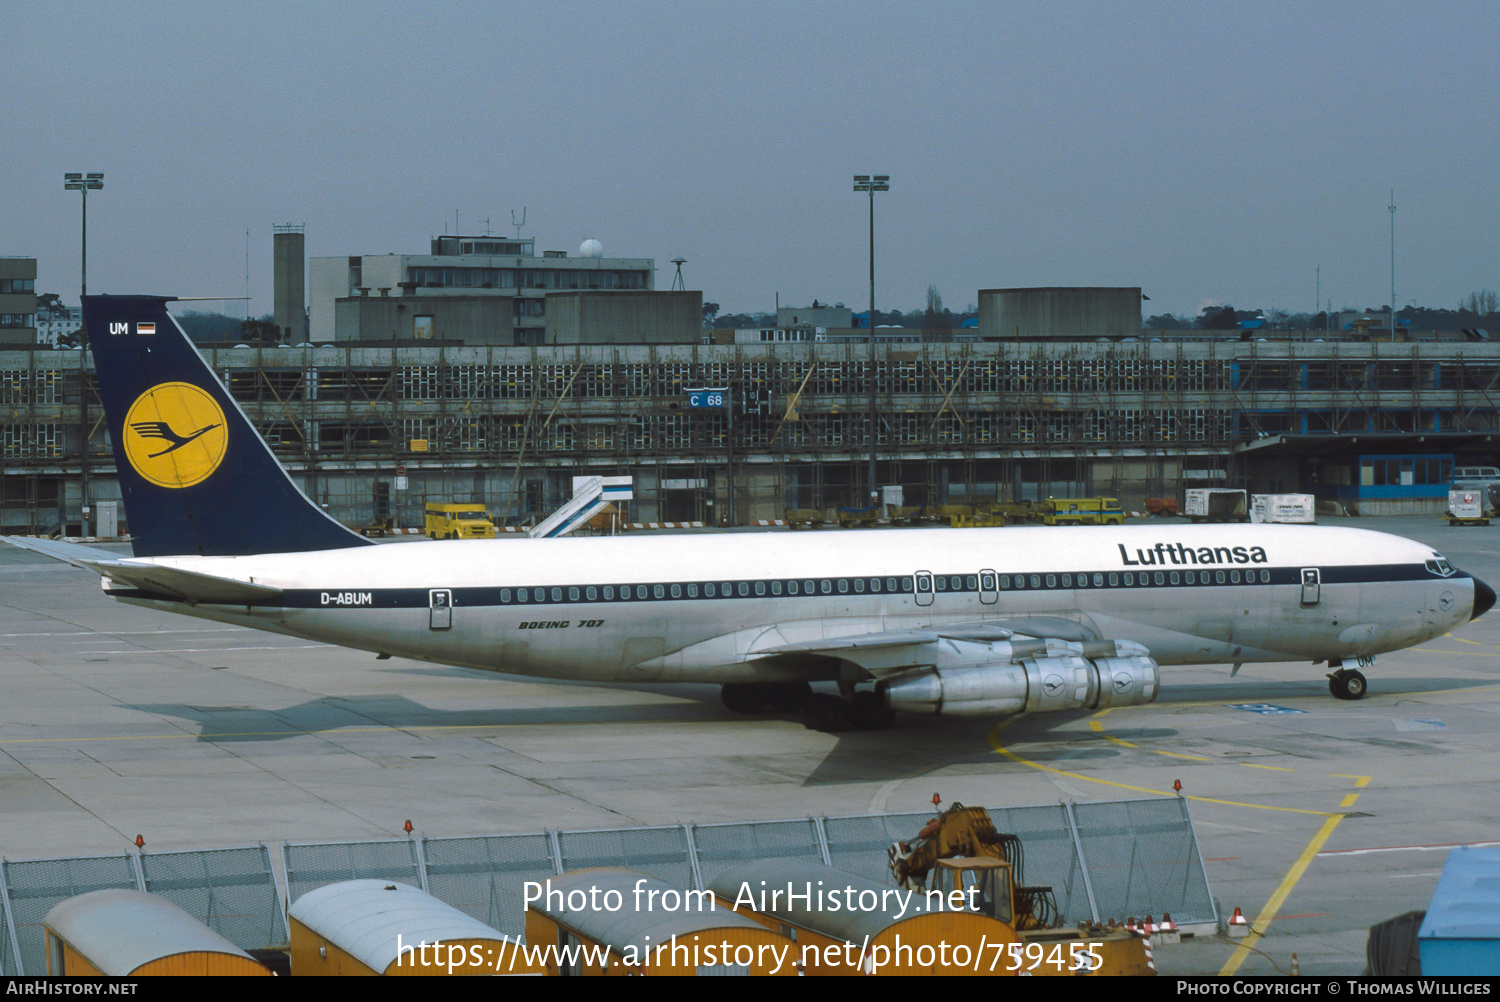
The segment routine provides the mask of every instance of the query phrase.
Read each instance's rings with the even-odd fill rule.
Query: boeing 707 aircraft
[[[1491,609],[1496,592],[1425,545],[1389,534],[1349,528],[1265,525],[962,529],[820,534],[750,533],[568,539],[477,540],[376,545],[335,522],[302,494],[168,312],[166,296],[90,296],[83,302],[133,544],[133,558],[64,542],[9,538],[10,542],[98,573],[106,593],[119,601],[378,653],[504,673],[607,682],[713,682],[732,711],[804,709],[810,725],[829,730],[888,726],[896,712],[1005,715],[1150,703],[1158,694],[1162,665],[1296,661],[1324,664],[1335,697],[1360,699],[1374,656],[1427,641]],[[811,692],[811,682],[835,682],[840,694]]]

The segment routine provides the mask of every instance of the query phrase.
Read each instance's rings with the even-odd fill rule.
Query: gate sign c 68
[[[692,389],[687,390],[689,408],[698,408],[721,409],[728,406],[728,387],[724,388],[714,388]]]

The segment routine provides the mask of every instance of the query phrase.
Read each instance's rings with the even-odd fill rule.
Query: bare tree
[[[1500,296],[1495,291],[1488,288],[1485,288],[1470,294],[1459,302],[1459,310],[1473,313],[1482,316],[1497,312],[1500,308]]]
[[[927,288],[927,301],[923,321],[924,339],[936,339],[945,335],[949,329],[949,322],[944,310],[941,295],[936,285],[929,284]]]

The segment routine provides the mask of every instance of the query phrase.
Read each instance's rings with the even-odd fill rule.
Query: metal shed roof
[[[302,895],[289,909],[288,915],[373,970],[383,972],[398,959],[397,935],[403,945],[467,939],[506,940],[505,935],[415,887],[389,880],[359,879],[326,885]]]
[[[1500,940],[1500,848],[1462,846],[1450,852],[1419,933],[1419,939]]]
[[[798,858],[772,858],[741,863],[719,874],[708,884],[711,890],[726,902],[734,902],[745,886],[755,897],[756,905],[761,903],[761,892],[782,891],[775,908],[753,910],[835,937],[858,943],[867,935],[873,937],[897,922],[925,912],[925,895],[920,892],[906,892],[892,884],[883,884],[855,874]],[[816,907],[817,899],[809,907],[801,901],[789,902],[786,890],[789,885],[800,895],[810,886],[814,893],[837,891],[841,898],[846,896],[845,889],[852,888],[854,893],[875,891],[882,906],[869,910],[837,910]],[[899,904],[903,901],[910,901],[904,913]]]
[[[44,916],[44,925],[72,946],[105,975],[124,977],[146,964],[167,957],[190,953],[224,953],[252,960],[250,955],[164,898],[134,890],[108,889],[78,895],[58,903]]]
[[[532,904],[532,908],[588,938],[622,952],[633,948],[638,954],[651,946],[669,943],[673,935],[682,937],[713,929],[738,928],[765,932],[764,927],[726,908],[698,911],[665,911],[660,894],[669,890],[683,896],[683,889],[636,871],[612,868],[593,868],[574,871],[551,878],[551,888],[566,896],[570,890],[598,891],[597,895],[589,893],[591,906],[595,900],[602,905],[607,891],[619,891],[624,905],[614,913],[603,907],[577,910],[546,907],[545,900]],[[659,892],[652,910],[637,910],[635,892],[638,881],[643,881],[643,897],[652,890]]]

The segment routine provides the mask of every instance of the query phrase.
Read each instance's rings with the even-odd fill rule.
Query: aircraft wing
[[[872,632],[767,646],[756,646],[744,660],[785,661],[799,657],[832,658],[855,663],[877,678],[899,673],[914,667],[933,664],[952,656],[954,642],[985,645],[1003,643],[1004,657],[1033,657],[1069,653],[1087,653],[1114,654],[1115,641],[1101,641],[1098,634],[1082,623],[1058,617],[1029,618],[942,625],[919,629]]]
[[[977,626],[877,632],[853,636],[785,644],[756,651],[761,656],[795,653],[824,653],[835,656],[853,649],[878,649],[931,644],[943,639],[956,639],[986,641],[1006,640],[1015,635],[1009,630],[981,625]]]
[[[240,604],[263,602],[281,596],[281,590],[277,588],[129,559],[102,549],[58,541],[15,537],[0,537],[13,545],[92,571],[116,585],[177,601]]]
[[[1061,617],[1020,617],[896,630],[878,630],[878,619],[846,624],[849,633],[828,635],[822,622],[806,621],[763,626],[720,636],[641,663],[640,667],[688,670],[737,664],[760,663],[794,671],[814,671],[829,660],[853,662],[877,678],[953,658],[956,645],[1006,645],[996,656],[1037,656],[1096,647],[1113,652],[1115,642],[1102,639],[1088,623]]]

